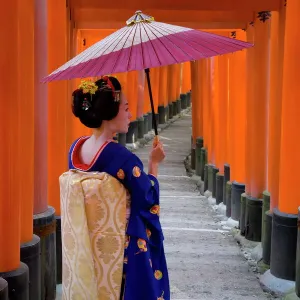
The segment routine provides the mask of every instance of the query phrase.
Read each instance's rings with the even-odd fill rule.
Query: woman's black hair
[[[121,92],[121,85],[119,81],[114,77],[105,77],[107,78],[102,78],[94,83],[98,86],[98,90],[93,94],[87,93],[83,93],[82,89],[75,90],[72,95],[73,97],[72,110],[74,115],[80,119],[81,123],[90,128],[99,128],[101,125],[103,120],[111,120],[117,116],[119,109],[120,101],[116,101],[116,92]],[[115,92],[109,88],[102,88],[103,86],[107,86],[107,82],[108,78],[112,84],[114,88]]]

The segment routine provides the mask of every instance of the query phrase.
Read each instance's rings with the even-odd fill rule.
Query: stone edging
[[[216,200],[214,199],[209,191],[204,191],[204,182],[202,181],[200,176],[195,175],[195,171],[191,167],[191,154],[189,154],[184,161],[185,166],[187,175],[195,182],[196,187],[202,196],[206,196],[208,203],[215,213],[218,219],[218,223],[224,229],[230,229],[228,235],[233,237],[239,246],[242,254],[247,261],[250,269],[255,275],[259,280],[261,275],[267,271],[270,268],[262,262],[262,252],[261,243],[257,242],[248,241],[244,237],[240,235],[240,230],[236,226],[236,221],[226,218],[226,207],[222,202],[220,205],[216,205]],[[267,289],[261,285],[263,290],[267,295],[271,296],[276,296],[273,292]]]

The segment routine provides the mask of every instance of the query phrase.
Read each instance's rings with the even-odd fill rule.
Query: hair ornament
[[[82,105],[82,109],[86,111],[91,107],[91,105],[90,100],[89,102],[87,98],[84,98]]]
[[[92,95],[94,95],[98,89],[98,87],[93,81],[89,80],[82,80],[80,86],[79,84],[79,89],[83,91],[83,94],[89,94],[91,95],[91,99],[90,100],[86,97],[84,97],[84,99],[82,103],[82,109],[86,111],[93,105],[91,103],[92,99]]]
[[[82,80],[80,86],[79,84],[79,89],[81,89],[82,90],[84,94],[87,94],[88,93],[92,95],[95,94],[98,89],[97,85],[92,81],[90,80]]]
[[[102,78],[103,82],[102,82],[100,87],[99,90],[102,91],[111,91],[113,95],[115,103],[116,102],[120,102],[120,92],[119,90],[115,90],[115,88],[110,80],[108,76],[103,76]]]

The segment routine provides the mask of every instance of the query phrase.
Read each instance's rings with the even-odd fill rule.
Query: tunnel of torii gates
[[[125,25],[125,21],[139,8],[159,21],[203,30],[254,43],[254,48],[226,55],[170,66],[151,69],[151,78],[158,123],[163,124],[190,104],[192,98],[192,166],[204,182],[205,189],[212,193],[218,203],[223,201],[227,208],[227,216],[238,222],[241,232],[249,240],[262,241],[264,261],[274,276],[295,281],[296,275],[297,214],[300,201],[300,190],[298,186],[300,163],[300,141],[298,137],[300,125],[300,91],[296,74],[300,68],[300,33],[299,29],[300,0],[260,0],[242,1],[238,0],[184,1],[124,1],[66,0],[11,0],[2,3],[3,15],[0,19],[1,43],[0,49],[1,122],[0,227],[0,276],[6,279],[10,291],[15,287],[12,278],[19,277],[26,282],[29,268],[30,282],[30,298],[36,300],[55,293],[55,283],[61,281],[60,203],[58,178],[67,168],[67,154],[72,141],[76,138],[90,133],[71,114],[71,92],[78,87],[80,80],[54,82],[49,84],[40,84],[42,78],[80,52]],[[135,142],[151,129],[149,98],[143,72],[115,74],[121,82],[128,98],[132,121],[128,136],[118,136],[120,142],[129,144]],[[28,289],[25,282],[21,288]]]

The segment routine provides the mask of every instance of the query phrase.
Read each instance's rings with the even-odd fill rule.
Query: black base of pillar
[[[158,116],[159,116],[158,120],[158,124],[165,124],[166,122],[166,118],[165,120],[166,115],[165,108],[164,106],[159,106],[158,109]]]
[[[141,117],[140,118],[139,117],[137,121],[138,125],[137,123],[138,129],[138,139],[140,139],[144,138],[144,119],[145,118]]]
[[[220,170],[213,165],[210,165],[208,168],[208,190],[212,193],[212,197],[215,198],[216,198],[216,175],[219,171]]]
[[[196,164],[196,148],[195,150],[196,145],[194,143],[193,136],[191,136],[191,167],[194,171],[195,170]]]
[[[8,285],[7,281],[0,277],[0,300],[9,300],[8,297]]]
[[[138,125],[137,121],[134,121],[130,123],[127,134],[126,135],[126,143],[128,144],[132,144],[136,142],[137,142],[138,138],[137,139],[138,133]]]
[[[296,294],[299,298],[300,296],[300,228],[298,227],[297,247],[296,256],[296,284],[295,288]],[[298,208],[298,224],[300,224],[300,208]]]
[[[173,117],[173,103],[169,103],[168,107],[169,109],[169,119],[172,119]]]
[[[168,122],[169,120],[169,106],[168,104],[165,108],[165,122]]]
[[[148,114],[144,114],[143,119],[144,117],[144,134],[147,134],[148,133],[149,125],[149,118]]]
[[[254,198],[248,195],[246,197],[246,204],[245,225],[245,237],[246,239],[252,241],[259,242],[261,241],[262,221],[262,200],[260,199]]]
[[[200,165],[200,176],[203,181],[204,179],[204,169],[206,163],[207,165],[207,152],[205,148],[203,146],[201,149]]]
[[[33,223],[34,229],[34,234],[40,237],[41,253],[41,299],[55,300],[56,296],[56,228],[55,211],[53,207],[48,207],[47,211],[43,213],[34,215]]]
[[[181,107],[182,109],[186,109],[187,107],[187,95],[185,94],[180,94],[181,102]]]
[[[229,181],[227,181],[226,186],[226,191],[225,195],[226,199],[226,215],[229,219],[231,216],[231,197],[232,183]]]
[[[33,239],[30,242],[21,244],[20,255],[21,261],[27,265],[29,269],[29,299],[32,300],[36,299],[39,300],[41,299],[41,266],[40,239],[37,235],[33,235]]]
[[[219,171],[219,169],[218,168],[214,166],[213,169],[213,174],[212,181],[213,179],[212,186],[212,197],[215,198],[216,198],[216,176]]]
[[[196,164],[196,150],[192,145],[191,152],[191,167],[194,171],[195,170]]]
[[[207,172],[208,184],[208,191],[212,193],[213,187],[213,168],[214,166],[210,164],[208,164]]]
[[[272,235],[271,242],[271,255],[270,270],[271,274],[278,278],[293,281],[295,280],[296,268],[296,263],[297,235],[297,222],[298,220],[297,215],[294,215],[282,213],[278,210],[274,208],[273,215]]]
[[[124,146],[126,145],[126,134],[124,133],[119,133],[118,136],[118,143]]]
[[[240,218],[239,222],[240,234],[243,236],[245,236],[245,228],[246,210],[246,193],[242,193],[241,198],[241,205]]]
[[[173,101],[173,106],[172,104],[173,112],[173,117],[177,115],[177,101]]]
[[[196,140],[195,158],[195,173],[197,176],[201,176],[201,150],[203,146],[203,138],[201,137],[197,137]]]
[[[29,300],[29,269],[27,265],[21,262],[19,268],[15,270],[8,272],[0,273],[0,277],[2,277],[8,284],[8,299],[11,300]]]
[[[209,163],[208,165],[207,163],[204,167],[204,191],[207,191],[209,189],[208,186],[208,179],[209,171],[208,171],[210,167]]]
[[[270,193],[269,193],[266,191],[264,191],[263,194],[263,198],[262,215],[262,233],[261,240],[263,245],[264,237],[264,233],[265,219],[266,215],[265,213],[270,210]]]
[[[187,95],[187,107],[190,107],[191,105],[191,92],[188,92]]]
[[[216,204],[220,204],[223,200],[223,191],[224,175],[222,174],[218,174],[220,173],[216,174]]]
[[[61,228],[61,218],[60,216],[56,216],[56,264],[57,280],[57,284],[61,284],[62,282],[62,247]]]
[[[235,182],[232,182],[231,201],[231,218],[234,220],[239,221],[240,217],[241,205],[241,193],[242,195],[245,191],[245,185],[243,184],[238,183],[234,181]]]
[[[227,164],[225,164],[224,167],[224,178],[223,195],[223,201],[224,205],[227,205],[226,192],[226,185],[229,180],[230,182],[230,166]]]
[[[153,125],[153,114],[152,113],[148,113],[148,131],[146,132],[148,132],[152,131]]]
[[[177,114],[180,114],[182,109],[181,106],[181,99],[178,99],[177,102]]]
[[[264,222],[263,231],[262,250],[263,248],[262,257],[263,261],[266,265],[270,265],[271,250],[271,246],[272,228],[272,214],[270,211],[266,211],[265,213]]]

